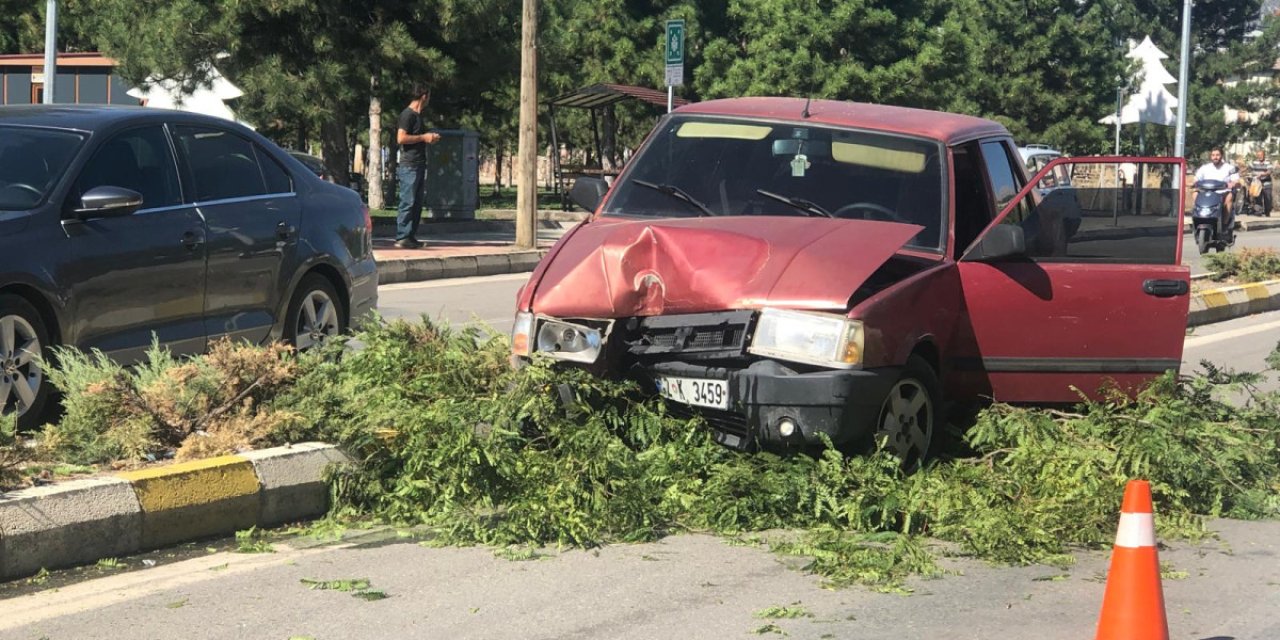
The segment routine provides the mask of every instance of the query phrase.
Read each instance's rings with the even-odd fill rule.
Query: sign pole
[[[665,75],[665,82],[668,92],[667,109],[669,114],[673,109],[674,97],[674,86],[683,86],[683,74],[685,43],[684,20],[668,20],[666,24],[666,35],[664,45]]]
[[[1180,71],[1179,80],[1178,113],[1175,142],[1175,149],[1174,156],[1179,157],[1185,157],[1186,116],[1189,109],[1188,98],[1190,51],[1190,37],[1192,0],[1184,0],[1183,6],[1182,25]]]
[[[57,0],[47,0],[46,21],[43,104],[53,104],[56,81],[56,60],[57,42],[56,38],[57,12]]]

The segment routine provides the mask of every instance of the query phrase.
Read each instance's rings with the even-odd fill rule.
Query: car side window
[[[956,219],[954,256],[958,259],[994,218],[995,214],[992,203],[989,198],[976,144],[966,144],[952,149],[952,160],[954,175],[955,197],[955,213]]]
[[[142,195],[143,200],[142,209],[151,209],[181,204],[182,200],[177,172],[168,141],[162,126],[154,125],[129,130],[115,135],[95,151],[79,176],[72,192],[77,199],[91,189],[101,186],[113,186],[132,190]]]
[[[1014,199],[1022,186],[1021,181],[1015,173],[1011,158],[1005,145],[997,141],[981,142],[981,151],[986,168],[997,215]],[[1007,223],[1021,223],[1028,216],[1027,205],[1024,200],[1003,222]]]
[[[253,145],[269,193],[277,194],[282,193],[289,193],[293,192],[292,180],[286,170],[264,149],[257,145]]]
[[[175,142],[180,159],[186,167],[193,191],[192,199],[198,202],[265,195],[272,192],[268,188],[252,142],[230,132],[211,127],[179,125],[173,128]]]

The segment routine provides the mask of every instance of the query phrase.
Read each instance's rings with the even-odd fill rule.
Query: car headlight
[[[785,360],[838,368],[853,368],[861,365],[864,345],[863,322],[833,314],[795,311],[767,308],[762,311],[749,349],[751,353]]]
[[[535,348],[537,352],[546,354],[556,359],[584,363],[594,363],[599,356],[603,342],[601,330],[569,322],[544,318],[538,327]]]
[[[513,355],[527,357],[531,355],[531,335],[534,323],[534,317],[532,313],[526,312],[517,312],[513,325],[511,342]]]

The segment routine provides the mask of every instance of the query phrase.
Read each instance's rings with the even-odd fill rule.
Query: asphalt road
[[[284,639],[492,638],[555,639],[750,638],[766,632],[757,614],[768,607],[801,606],[811,617],[771,621],[792,638],[987,640],[991,638],[1079,639],[1093,635],[1103,594],[1108,554],[1100,552],[1077,553],[1077,563],[1066,570],[1043,566],[999,567],[953,557],[941,560],[954,574],[935,580],[911,580],[914,596],[882,594],[861,588],[828,591],[793,558],[783,558],[758,547],[732,546],[709,536],[676,535],[655,543],[611,546],[596,550],[547,551],[544,558],[526,561],[501,560],[486,548],[427,548],[410,539],[375,539],[365,543],[298,548],[277,544],[276,553],[249,555],[222,552],[145,569],[136,558],[124,559],[131,572],[89,570],[100,577],[0,601],[0,640],[164,639]],[[1280,633],[1280,522],[1217,521],[1211,524],[1222,538],[1200,544],[1172,542],[1159,553],[1168,571],[1185,572],[1185,578],[1163,581],[1171,637],[1178,640],[1274,640]],[[389,598],[370,602],[339,591],[310,589],[302,580],[338,581],[364,578]]]

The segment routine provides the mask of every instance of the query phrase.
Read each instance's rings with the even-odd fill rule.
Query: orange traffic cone
[[[1154,529],[1154,521],[1150,485],[1146,480],[1132,480],[1127,484],[1098,627],[1096,640],[1169,640],[1169,635],[1161,584]]]

